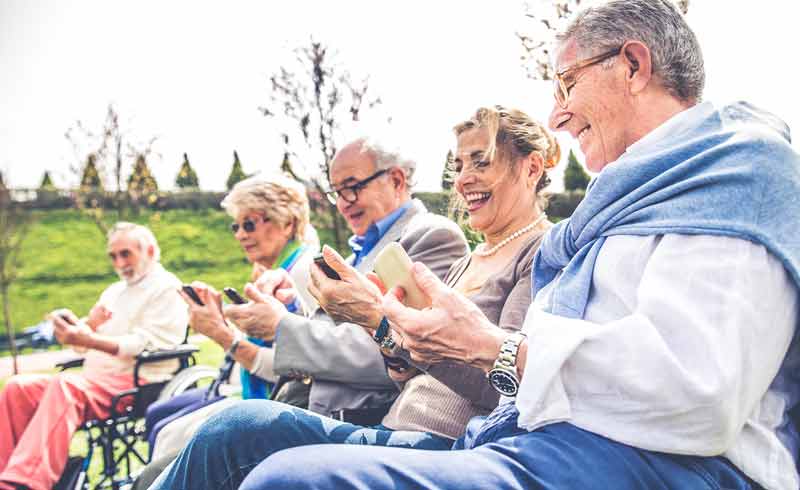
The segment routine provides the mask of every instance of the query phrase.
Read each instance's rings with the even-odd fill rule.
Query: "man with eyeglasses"
[[[701,101],[705,72],[699,43],[671,0],[618,0],[595,5],[578,14],[557,39],[555,102],[549,122],[552,129],[567,131],[579,142],[590,170],[598,173],[572,216],[551,228],[533,262],[533,301],[522,327],[523,335],[509,334],[476,313],[467,315],[468,304],[417,263],[413,269],[416,282],[432,301],[431,309],[408,309],[388,294],[383,309],[412,358],[421,362],[454,361],[471,352],[470,364],[492,374],[489,381],[506,396],[488,418],[474,417],[451,452],[349,445],[296,447],[275,453],[258,467],[259,481],[245,480],[238,489],[449,489],[498,488],[651,490],[730,489],[796,490],[799,485],[797,462],[800,440],[794,418],[800,398],[800,339],[796,339],[800,304],[800,155],[791,146],[788,127],[776,117],[743,102],[724,106]]]
[[[66,464],[71,437],[77,428],[89,418],[106,418],[110,415],[112,397],[133,387],[133,371],[136,355],[145,349],[170,348],[182,343],[188,320],[187,308],[179,296],[180,281],[159,263],[160,251],[154,235],[144,226],[122,222],[116,224],[108,233],[108,255],[120,280],[106,288],[85,319],[78,319],[70,309],[58,309],[47,315],[53,323],[56,340],[86,353],[82,372],[64,372],[53,375],[28,374],[11,377],[0,394],[0,489],[28,488],[35,489],[50,489],[59,478]],[[178,366],[175,361],[148,364],[140,369],[140,378],[152,382],[167,379]]]

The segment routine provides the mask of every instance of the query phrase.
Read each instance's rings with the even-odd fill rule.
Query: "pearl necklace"
[[[500,249],[515,239],[527,233],[548,217],[544,211],[538,218],[529,224],[513,233],[494,246],[487,250],[483,250],[485,247],[485,243],[480,244],[480,250],[477,246],[473,253],[474,254],[481,257],[490,256],[494,254]]]

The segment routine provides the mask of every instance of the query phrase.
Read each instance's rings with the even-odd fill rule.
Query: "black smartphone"
[[[71,325],[74,325],[73,321],[65,314],[60,314],[59,317],[63,319],[66,322]]]
[[[192,286],[185,284],[182,286],[182,290],[197,304],[204,307],[204,304]]]
[[[246,299],[240,295],[236,289],[229,287],[224,287],[223,291],[228,298],[235,304],[239,305],[247,303]]]
[[[336,280],[341,280],[341,278],[337,272],[326,263],[322,254],[321,253],[314,257],[314,263],[319,266],[328,278]]]

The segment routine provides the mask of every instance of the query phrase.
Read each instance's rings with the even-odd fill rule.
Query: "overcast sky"
[[[521,49],[514,31],[523,25],[523,5],[515,0],[498,1],[436,0],[395,2],[371,1],[211,2],[0,0],[0,169],[13,187],[36,187],[47,169],[60,187],[76,181],[69,168],[77,163],[72,146],[63,135],[78,119],[90,128],[101,128],[108,103],[114,104],[129,135],[138,142],[158,136],[154,149],[162,156],[149,162],[162,188],[171,188],[184,151],[188,153],[204,188],[222,189],[236,148],[247,173],[277,168],[283,153],[276,129],[257,109],[268,101],[268,77],[284,62],[290,49],[308,41],[310,35],[337,48],[341,61],[357,75],[371,75],[371,86],[384,102],[382,114],[392,115],[392,124],[375,130],[388,134],[420,163],[420,189],[438,189],[445,154],[453,142],[451,128],[481,105],[498,103],[521,108],[543,121],[552,106],[551,83],[529,81],[520,65]],[[800,43],[796,23],[800,8],[795,0],[692,0],[688,18],[703,47],[707,71],[706,100],[746,99],[778,114],[798,133],[800,129],[800,103],[796,94],[800,83],[794,51]]]

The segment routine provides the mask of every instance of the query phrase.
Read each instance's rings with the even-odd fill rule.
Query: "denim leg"
[[[285,450],[273,455],[258,467],[259,486],[248,486],[255,471],[245,480],[241,490],[266,489],[298,490],[319,489],[429,489],[468,490],[479,488],[533,490],[720,490],[748,490],[752,488],[745,477],[724,459],[670,455],[641,450],[615,442],[565,423],[548,426],[532,432],[521,432],[469,449],[454,449],[450,451],[431,451],[383,447],[335,446],[312,446]]]
[[[275,452],[292,447],[316,444],[357,444],[448,449],[451,444],[450,440],[422,432],[394,431],[363,427],[321,416],[312,412],[269,400],[246,400],[216,415],[203,424],[171,466],[165,469],[150,489],[182,489],[189,490],[212,489],[236,489],[250,471]]]

